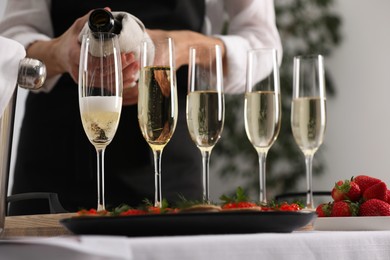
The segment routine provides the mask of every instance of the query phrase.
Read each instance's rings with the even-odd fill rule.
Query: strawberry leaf
[[[242,187],[238,187],[234,196],[230,197],[226,195],[224,195],[220,196],[220,200],[224,202],[224,204],[234,202],[244,202],[249,201],[249,197],[246,194],[243,188]]]

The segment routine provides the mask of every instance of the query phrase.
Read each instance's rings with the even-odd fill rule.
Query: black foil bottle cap
[[[102,8],[100,8],[93,11],[92,11],[89,17],[88,24],[89,27],[92,32],[109,32],[117,34],[120,34],[122,27],[121,21],[116,20],[111,12]]]

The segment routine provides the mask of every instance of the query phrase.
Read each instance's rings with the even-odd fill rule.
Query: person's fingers
[[[123,104],[124,106],[137,104],[138,100],[138,89],[136,80],[138,79],[139,68],[139,64],[135,60],[134,55],[127,55],[127,59],[125,59],[124,63],[126,67],[124,68],[122,72],[123,76]]]
[[[124,88],[123,91],[123,102],[122,102],[124,106],[131,105],[133,105],[137,103],[138,101],[138,88],[136,85],[135,87],[129,88]]]
[[[123,80],[123,87],[125,88],[134,87],[139,75],[139,66],[138,62],[133,62],[133,63],[129,65],[125,68],[122,70]]]
[[[125,68],[133,63],[137,61],[135,57],[135,55],[132,51],[131,53],[123,53],[121,54],[122,68]]]

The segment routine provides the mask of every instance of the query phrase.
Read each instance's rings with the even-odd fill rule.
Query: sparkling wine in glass
[[[279,77],[279,71],[277,53],[275,49],[253,49],[248,52],[247,57],[247,65],[246,86],[244,108],[245,129],[248,139],[254,147],[258,154],[259,164],[259,203],[267,204],[266,191],[266,158],[269,150],[277,138],[280,130],[281,122],[281,99]]]
[[[83,128],[89,140],[95,148],[97,153],[97,211],[105,210],[104,189],[104,154],[106,148],[114,138],[118,125],[120,117],[122,105],[122,92],[123,88],[121,59],[118,39],[117,35],[109,33],[91,33],[83,35],[80,55],[79,78],[79,104]]]
[[[170,140],[175,130],[178,116],[177,99],[176,72],[173,39],[169,38],[153,42],[146,40],[141,43],[141,69],[139,83],[138,110],[138,119],[141,131],[145,139],[153,151],[155,171],[155,200],[154,204],[157,208],[162,206],[161,171],[161,158],[163,150]]]
[[[190,48],[188,89],[186,109],[187,124],[191,138],[201,152],[203,167],[203,201],[210,204],[209,191],[209,163],[211,151],[220,138],[223,130],[224,122],[225,104],[223,86],[223,74],[221,49],[219,45],[199,45]]]
[[[293,91],[291,113],[291,122],[292,132],[295,140],[305,157],[307,189],[306,192],[306,209],[315,209],[312,187],[312,166],[313,156],[323,142],[326,125],[326,94],[323,56],[319,55],[294,56],[293,87]]]

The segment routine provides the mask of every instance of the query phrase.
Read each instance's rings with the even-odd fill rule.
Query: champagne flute
[[[223,74],[221,49],[219,45],[190,46],[189,57],[189,71],[188,90],[186,108],[187,124],[191,138],[200,150],[202,155],[203,171],[203,201],[210,204],[209,187],[209,163],[211,151],[220,138],[224,124],[225,103],[224,99],[223,82]]]
[[[306,171],[306,182],[307,186],[306,195],[306,209],[315,209],[313,197],[312,184],[312,166],[313,156],[323,142],[326,125],[326,95],[323,57],[320,55],[304,55],[294,57],[293,85],[293,89],[291,119],[292,132],[295,140],[305,157]]]
[[[281,123],[281,99],[279,77],[279,71],[277,53],[275,49],[254,49],[249,51],[247,55],[247,65],[246,86],[244,108],[245,129],[248,138],[258,154],[259,164],[259,202],[263,204],[267,204],[266,191],[266,158],[269,150],[277,138],[279,134]]]
[[[82,122],[84,130],[89,140],[95,148],[97,153],[97,211],[105,210],[104,189],[104,156],[105,150],[112,140],[116,132],[121,114],[123,85],[122,78],[122,68],[119,44],[117,35],[110,33],[91,33],[83,35],[80,55],[79,76],[79,104]]]
[[[141,131],[145,139],[151,148],[154,156],[155,180],[155,199],[154,206],[158,207],[162,207],[161,170],[161,157],[164,148],[170,140],[175,130],[178,116],[177,99],[176,73],[174,53],[174,44],[173,39],[169,38],[163,40],[155,41],[146,40],[141,43],[141,70],[139,82],[138,111],[138,119]]]

